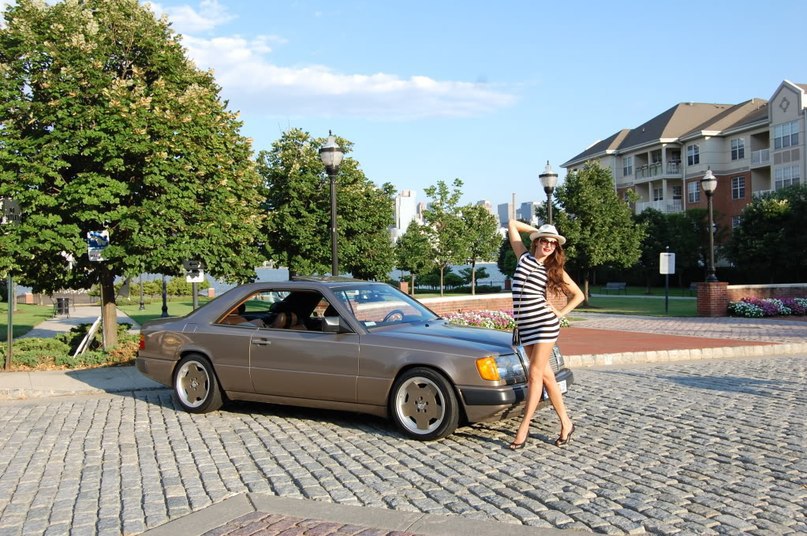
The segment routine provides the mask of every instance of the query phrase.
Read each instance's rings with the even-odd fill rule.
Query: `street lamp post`
[[[717,282],[718,280],[715,274],[714,245],[714,230],[713,207],[712,197],[717,186],[717,179],[711,170],[707,168],[707,171],[700,182],[701,186],[707,197],[708,215],[709,256],[708,274],[706,278],[706,282]]]
[[[140,297],[139,306],[139,310],[144,310],[145,308],[144,297],[144,291],[142,273],[141,273],[139,277]]]
[[[10,370],[13,356],[13,315],[16,304],[15,300],[14,283],[11,269],[9,268],[7,279],[8,319],[7,326],[7,342],[8,346],[5,358],[4,368],[6,371]],[[0,197],[0,224],[10,226],[19,224],[21,218],[21,214],[19,204],[11,198],[4,198]]]
[[[331,131],[329,131],[329,136],[326,142],[319,150],[320,157],[330,181],[331,242],[332,250],[332,276],[338,276],[338,257],[337,234],[337,217],[336,186],[335,182],[343,157],[343,153]]]
[[[538,175],[547,197],[548,223],[553,225],[552,202],[552,195],[557,182],[558,176],[552,169],[552,168],[548,160],[544,172]]]
[[[162,300],[161,317],[168,317],[167,292],[167,283],[166,276],[162,274]]]

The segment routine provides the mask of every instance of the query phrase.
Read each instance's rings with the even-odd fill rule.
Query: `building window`
[[[664,199],[663,192],[663,188],[659,187],[654,187],[653,190],[653,200],[656,201],[661,201]]]
[[[692,181],[687,184],[687,203],[698,203],[700,200],[700,185],[699,181]]]
[[[785,166],[774,168],[774,189],[777,190],[790,186],[800,184],[800,172],[798,164],[791,166]]]
[[[789,122],[774,126],[774,149],[780,149],[792,146],[797,146],[799,142],[799,129],[797,121]]]
[[[682,186],[678,185],[674,186],[672,186],[672,192],[673,200],[681,200],[682,198]]]
[[[627,157],[623,157],[623,177],[633,176],[633,159],[632,155]]]
[[[689,166],[699,164],[700,160],[699,159],[699,147],[697,144],[687,145],[687,162]]]
[[[744,147],[744,138],[736,138],[731,140],[731,160],[739,160],[745,158]]]
[[[731,220],[732,230],[736,229],[740,226],[741,222],[741,216],[737,215],[733,216],[732,216]]]
[[[731,180],[732,195],[732,199],[745,199],[745,177],[739,176],[741,177],[733,177]]]

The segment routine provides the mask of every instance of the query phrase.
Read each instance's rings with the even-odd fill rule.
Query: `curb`
[[[142,536],[173,536],[177,534],[260,534],[268,536],[290,534],[368,534],[383,536],[395,534],[429,536],[499,536],[503,534],[518,536],[547,536],[577,534],[588,534],[583,531],[564,529],[535,527],[457,516],[418,513],[290,498],[254,493],[246,493],[231,497],[201,510],[144,532]],[[293,529],[302,529],[304,525],[306,532],[298,532]],[[311,526],[319,523],[329,526],[325,527]],[[347,532],[340,532],[339,528],[346,528]],[[328,531],[319,532],[318,528]]]
[[[789,355],[807,353],[807,343],[788,343],[782,344],[766,343],[750,346],[737,346],[691,349],[664,350],[605,354],[586,354],[563,356],[566,363],[571,369],[578,367],[582,368],[626,364],[631,365],[661,363],[681,361],[695,361],[712,359],[754,357],[761,357],[779,355]]]

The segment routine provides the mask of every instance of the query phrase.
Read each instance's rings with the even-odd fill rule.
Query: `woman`
[[[564,270],[565,258],[562,247],[566,240],[559,234],[553,225],[543,225],[538,229],[520,221],[510,220],[508,227],[509,242],[518,260],[513,280],[513,297],[515,317],[522,343],[529,358],[528,388],[523,418],[514,440],[508,447],[513,450],[523,448],[527,441],[531,421],[545,388],[561,423],[561,431],[554,445],[561,446],[568,444],[574,430],[574,425],[567,415],[562,395],[550,365],[549,360],[560,330],[560,320],[584,300],[584,295],[578,286]],[[566,294],[568,303],[558,311],[546,298],[547,290],[552,294]],[[530,232],[531,249],[527,250],[521,238],[520,232]]]

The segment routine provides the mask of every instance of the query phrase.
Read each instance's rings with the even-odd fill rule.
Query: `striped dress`
[[[513,278],[513,305],[515,318],[523,346],[538,343],[552,343],[556,341],[559,335],[560,327],[560,321],[549,306],[546,300],[546,292],[547,276],[545,267],[539,262],[529,252],[525,252],[519,259]]]

